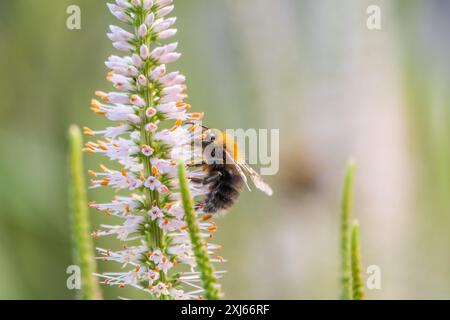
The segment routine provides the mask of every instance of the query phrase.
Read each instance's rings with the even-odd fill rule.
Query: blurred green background
[[[205,111],[207,125],[220,128],[280,128],[280,174],[266,179],[274,186],[275,194],[271,199],[257,192],[243,194],[239,203],[227,216],[218,219],[219,229],[215,241],[223,246],[221,254],[229,260],[223,266],[228,272],[222,281],[227,298],[244,299],[332,299],[338,297],[338,226],[340,189],[346,160],[352,155],[358,162],[355,215],[361,224],[363,266],[378,265],[382,272],[382,289],[366,292],[369,299],[450,298],[450,215],[450,19],[450,2],[443,0],[342,0],[175,0],[179,43],[183,58],[171,68],[181,70],[188,78],[190,101],[196,111]],[[68,210],[67,127],[73,123],[97,129],[108,123],[89,112],[89,103],[94,91],[112,89],[105,79],[104,60],[115,51],[105,35],[108,25],[116,22],[101,0],[0,0],[0,299],[72,299],[76,294],[66,288],[66,268],[71,262]],[[82,30],[66,29],[66,9],[71,3],[81,6]],[[368,31],[366,10],[369,4],[379,5],[382,13],[382,30]],[[136,291],[104,288],[106,298],[141,297]],[[107,218],[92,211],[93,227],[108,222]],[[89,194],[90,199],[109,199],[111,193],[94,191]],[[86,167],[95,168],[101,159],[92,155],[86,159]],[[96,242],[105,246],[117,244],[115,239]],[[121,267],[100,263],[100,269]]]

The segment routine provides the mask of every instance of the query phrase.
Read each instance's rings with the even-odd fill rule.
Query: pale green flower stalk
[[[97,280],[93,275],[96,271],[96,265],[94,255],[94,248],[92,239],[90,236],[90,225],[88,211],[82,153],[81,149],[83,144],[80,129],[76,126],[71,126],[68,133],[69,143],[70,148],[69,152],[71,196],[71,218],[73,233],[73,252],[75,263],[81,268],[81,298],[87,300],[98,300],[102,298]]]
[[[208,300],[217,300],[221,298],[220,288],[217,282],[217,279],[214,268],[211,262],[208,253],[207,243],[202,239],[194,208],[194,204],[191,195],[188,182],[186,178],[186,170],[183,162],[179,162],[178,167],[178,175],[180,183],[180,189],[182,196],[183,205],[185,213],[185,218],[187,223],[193,249],[196,259],[205,291],[205,298]]]
[[[352,296],[352,300],[360,300],[364,299],[364,287],[362,275],[361,271],[362,267],[360,252],[359,241],[359,224],[355,221],[352,228],[351,247],[351,255],[352,277],[352,289],[353,287]]]
[[[185,219],[177,175],[177,159],[190,160],[193,156],[190,148],[195,127],[192,123],[200,121],[203,117],[203,113],[189,113],[191,106],[186,103],[185,77],[177,71],[168,73],[168,64],[177,61],[182,55],[176,52],[178,43],[163,44],[162,42],[174,36],[178,30],[172,28],[177,19],[167,17],[174,9],[173,0],[116,0],[115,4],[108,4],[111,13],[129,27],[110,26],[109,38],[117,50],[124,52],[125,56],[110,56],[105,65],[110,69],[107,77],[117,91],[108,93],[100,91],[95,92],[101,101],[93,100],[90,107],[95,113],[117,123],[103,130],[84,129],[85,134],[92,136],[101,135],[101,139],[86,144],[84,150],[89,153],[100,153],[116,163],[111,169],[102,164],[99,171],[88,171],[92,179],[92,188],[111,187],[117,192],[116,198],[107,203],[90,202],[90,206],[123,222],[117,225],[102,225],[102,229],[94,232],[97,237],[115,235],[122,243],[123,250],[98,249],[99,259],[119,263],[122,267],[121,272],[111,272],[100,275],[106,285],[123,287],[128,286],[142,290],[149,294],[149,299],[202,299],[204,290]],[[193,166],[186,173],[192,197],[201,197],[208,193],[208,186],[198,182],[206,173],[200,168]],[[200,209],[195,211],[202,239],[210,239],[217,228],[210,215],[203,214]],[[212,262],[223,262],[222,257],[215,255],[220,246],[208,243],[207,250]]]
[[[354,174],[355,176],[355,163],[352,159],[348,164],[344,181],[341,203],[341,244],[341,292],[340,297],[344,300],[350,300],[352,297],[351,270],[351,247],[350,240],[351,234],[350,225],[353,202]]]

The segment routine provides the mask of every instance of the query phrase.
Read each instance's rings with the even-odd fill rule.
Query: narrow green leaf
[[[364,295],[363,280],[361,272],[362,268],[361,265],[361,261],[359,241],[359,225],[356,221],[352,226],[351,249],[351,256],[352,278],[352,282],[353,286],[352,297],[353,300],[360,300],[364,299]]]
[[[355,163],[352,159],[348,164],[344,181],[341,203],[341,275],[341,299],[346,300],[350,300],[352,297],[351,272],[350,234],[350,223],[353,205],[353,193],[355,169]]]
[[[183,162],[179,160],[178,170],[178,174],[180,185],[180,191],[182,195],[182,200],[185,212],[185,216],[192,245],[192,248],[195,255],[198,268],[201,274],[201,278],[205,292],[205,299],[210,300],[218,300],[221,296],[220,287],[217,280],[214,267],[210,260],[207,250],[206,242],[201,238],[193,201],[186,176],[186,170]]]
[[[71,204],[71,213],[73,248],[73,252],[75,263],[81,268],[81,298],[87,300],[98,300],[102,298],[100,289],[97,280],[93,275],[96,271],[96,265],[94,257],[94,250],[92,237],[90,235],[90,230],[89,213],[87,201],[82,152],[83,141],[80,129],[74,125],[69,128],[70,156],[69,154],[70,170]]]

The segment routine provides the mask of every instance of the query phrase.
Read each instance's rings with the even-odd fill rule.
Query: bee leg
[[[205,185],[209,184],[218,180],[222,175],[220,172],[218,172],[214,174],[203,179],[197,178],[192,178],[190,179],[192,182],[201,184]]]
[[[221,178],[222,174],[221,172],[216,172],[215,174],[208,177],[204,179],[203,184],[209,184],[213,182],[215,182]]]
[[[192,163],[188,163],[187,166],[190,167],[201,167],[207,164],[205,163],[207,162],[190,162]]]
[[[198,210],[203,209],[204,205],[204,202],[200,202],[195,205],[195,210]]]

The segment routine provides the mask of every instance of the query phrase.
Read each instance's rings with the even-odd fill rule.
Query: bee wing
[[[242,161],[238,165],[248,174],[255,185],[256,187],[265,193],[270,196],[273,195],[273,191],[271,187],[265,182],[263,180],[261,176],[249,165],[246,162]]]
[[[234,164],[236,169],[240,175],[249,191],[251,191],[250,187],[249,187],[247,178],[243,171],[238,163],[235,162],[233,158],[228,151],[225,151],[226,157],[226,163],[230,163]]]

